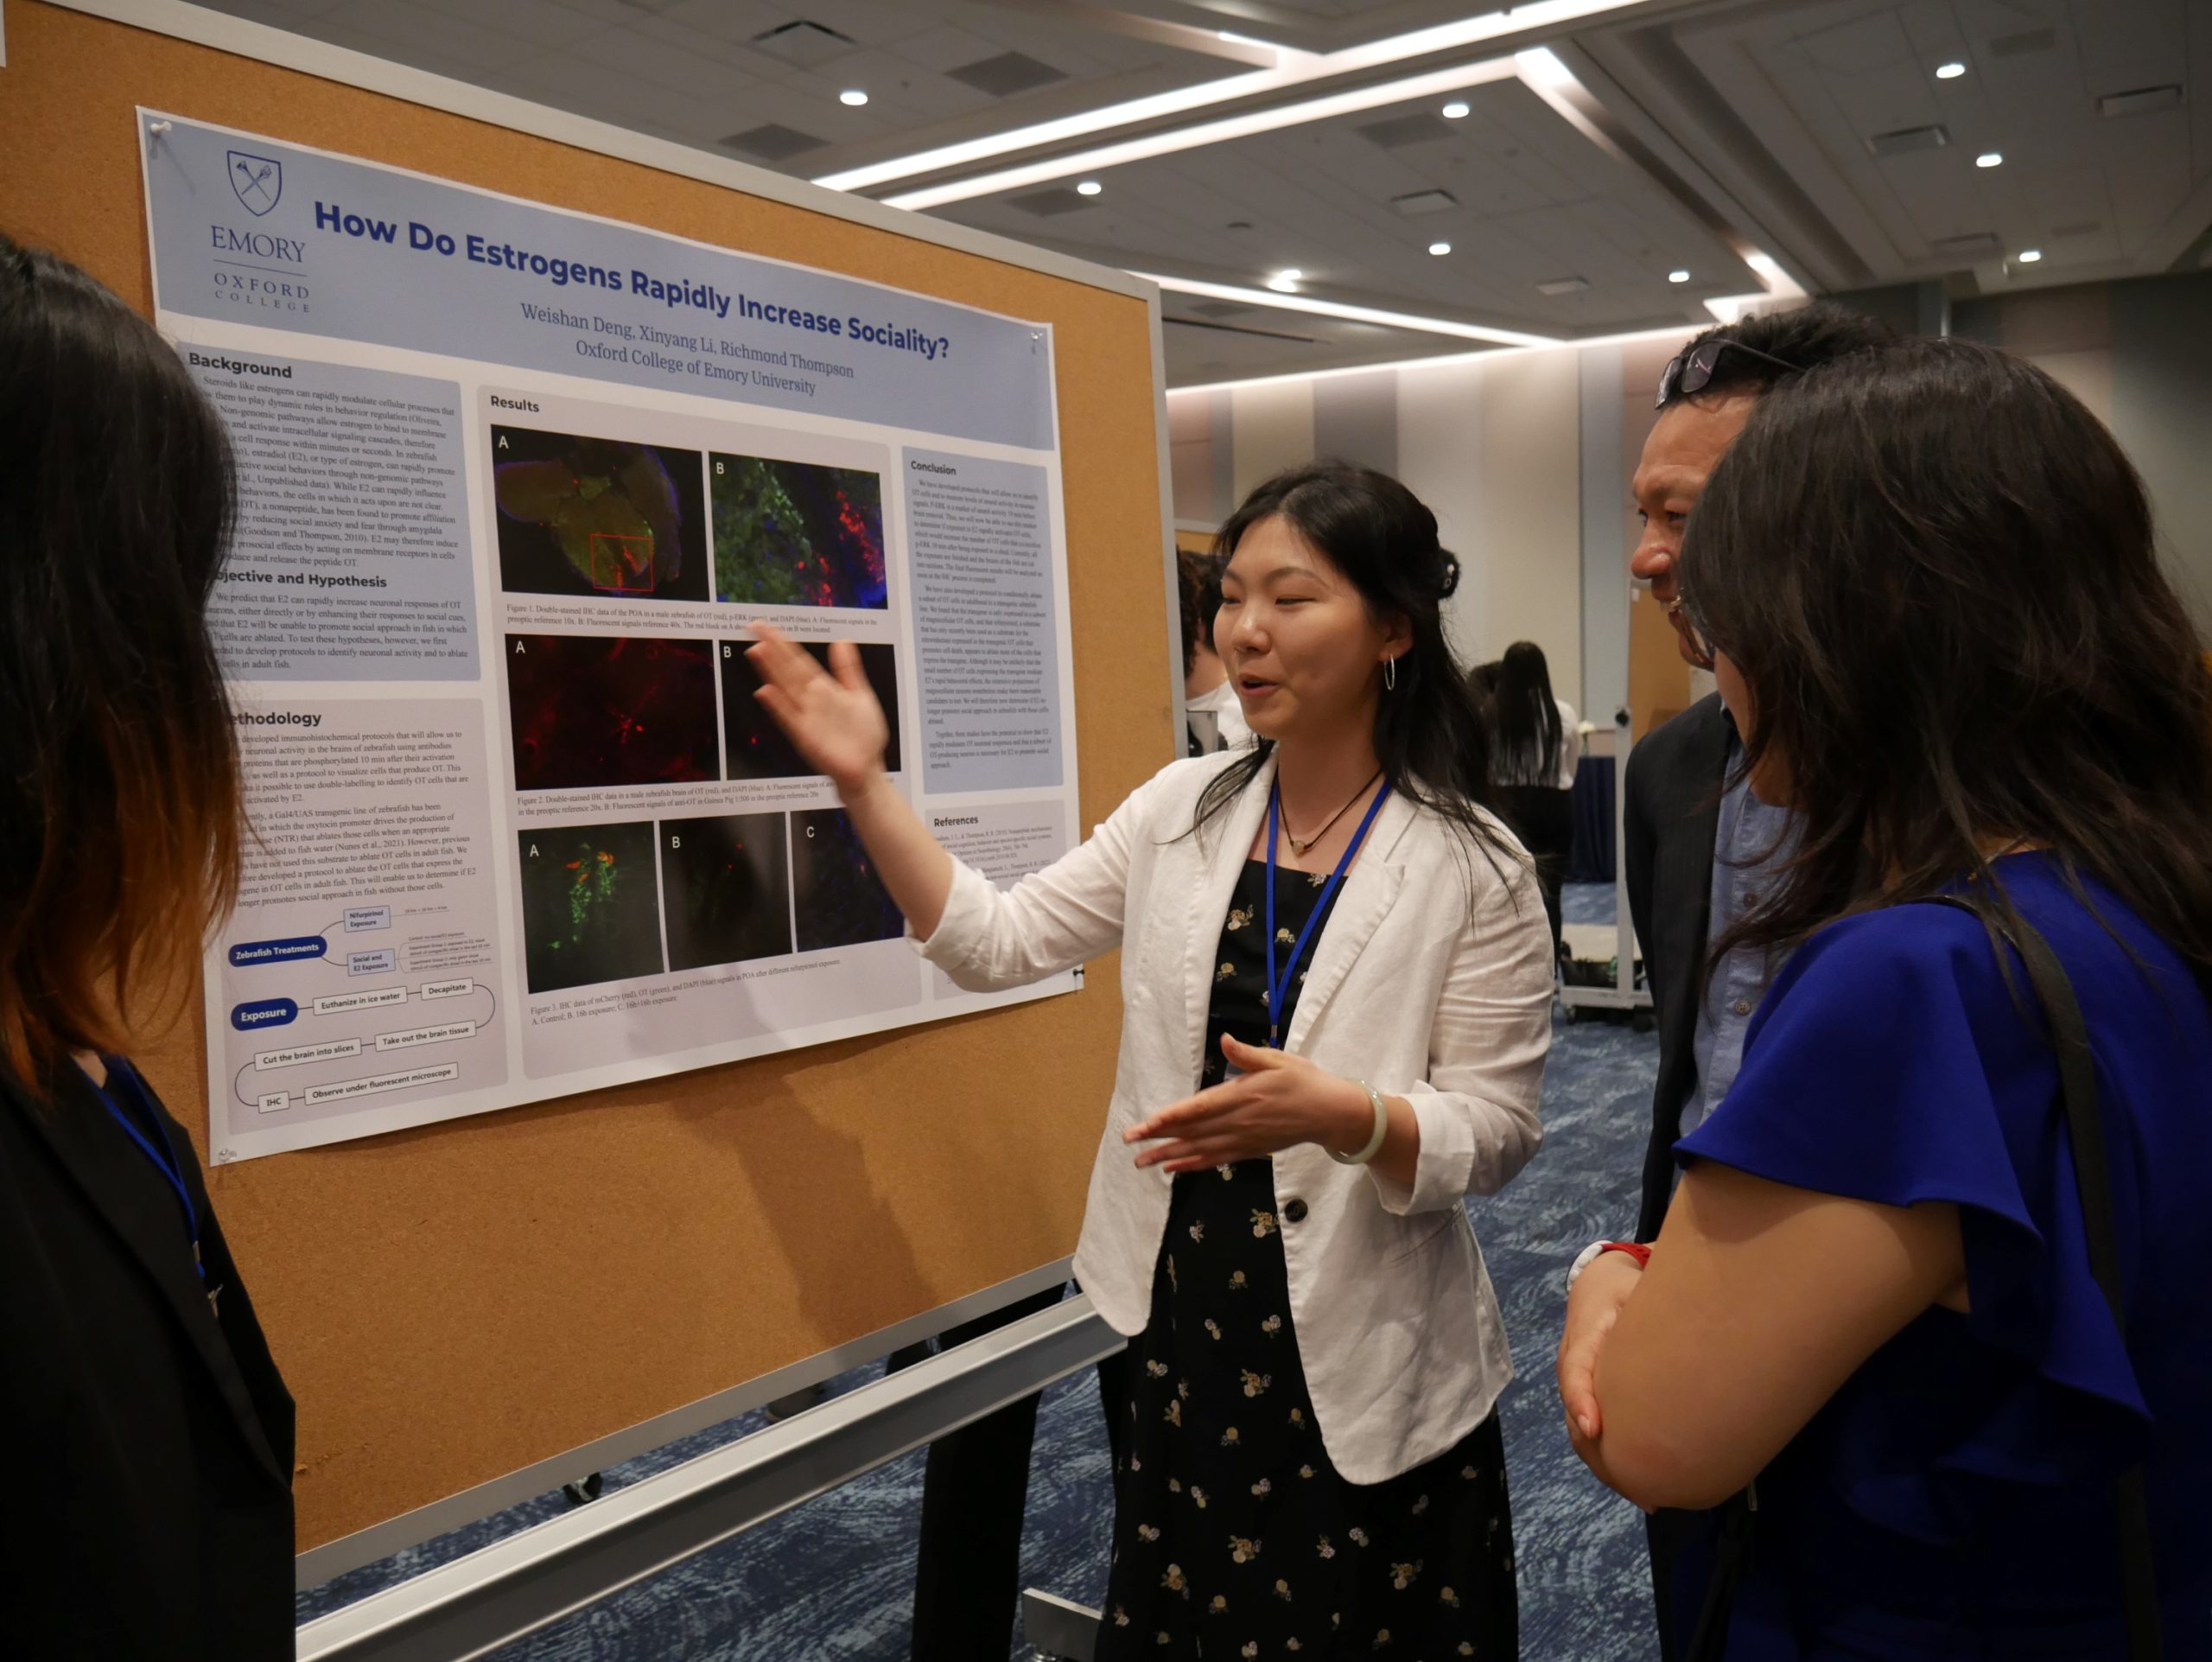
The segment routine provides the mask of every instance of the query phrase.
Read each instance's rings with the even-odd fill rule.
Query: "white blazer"
[[[1488,1416],[1512,1371],[1500,1312],[1461,1200],[1497,1192],[1534,1156],[1541,1141],[1537,1104],[1550,1031],[1551,946],[1543,905],[1524,855],[1501,825],[1497,869],[1433,814],[1394,793],[1380,812],[1316,945],[1284,1047],[1323,1067],[1411,1100],[1421,1136],[1411,1189],[1304,1143],[1274,1156],[1274,1180],[1294,1330],[1321,1436],[1338,1472],[1352,1483],[1378,1483],[1446,1452]],[[1199,792],[1236,756],[1219,755],[1174,762],[1135,792],[1082,846],[1005,892],[959,863],[942,921],[919,950],[966,990],[987,991],[1027,983],[1122,946],[1123,1022],[1116,1068],[1074,1264],[1082,1286],[1116,1330],[1135,1335],[1147,1326],[1173,1178],[1135,1165],[1122,1131],[1196,1088],[1214,978],[1216,948],[1234,886],[1267,812],[1273,758],[1199,839],[1188,836]]]

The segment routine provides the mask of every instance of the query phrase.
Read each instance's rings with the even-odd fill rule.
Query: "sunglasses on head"
[[[1661,373],[1654,407],[1662,409],[1675,397],[1694,397],[1711,384],[1722,353],[1732,350],[1747,354],[1789,373],[1797,373],[1799,366],[1729,338],[1705,341],[1691,347],[1669,360]]]

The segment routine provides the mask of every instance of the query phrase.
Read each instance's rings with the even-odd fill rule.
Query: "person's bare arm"
[[[1607,1485],[1645,1507],[1710,1507],[1741,1488],[1773,1458],[1861,1364],[1911,1320],[1963,1284],[1965,1261],[1956,1207],[1942,1202],[1898,1208],[1792,1188],[1703,1161],[1683,1177],[1651,1258],[1605,1340],[1594,1372],[1602,1428],[1595,1439],[1574,1434],[1576,1450]],[[1585,1273],[1631,1274],[1601,1260]]]
[[[756,695],[809,763],[830,779],[875,865],[878,876],[919,939],[935,933],[953,882],[953,861],[890,782],[883,764],[889,734],[887,719],[863,673],[856,646],[842,641],[830,646],[830,672],[825,672],[809,653],[768,625],[755,625],[756,643],[747,653],[763,681]]]

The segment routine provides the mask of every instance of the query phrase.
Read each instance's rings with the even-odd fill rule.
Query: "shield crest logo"
[[[248,212],[257,217],[264,215],[278,204],[283,181],[281,161],[234,150],[227,152],[229,180],[235,194]]]

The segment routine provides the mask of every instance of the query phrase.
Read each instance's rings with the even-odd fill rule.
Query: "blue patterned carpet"
[[[1656,1041],[1619,1025],[1559,1023],[1545,1086],[1546,1146],[1539,1159],[1497,1200],[1469,1203],[1522,1371],[1503,1404],[1519,1563],[1524,1648],[1527,1662],[1649,1662],[1656,1655],[1639,1515],[1592,1481],[1567,1447],[1550,1379],[1567,1264],[1586,1241],[1630,1227],[1656,1064]],[[923,1460],[918,1452],[496,1653],[500,1662],[896,1662],[905,1658]],[[1088,1372],[1047,1391],[1040,1412],[1023,1551],[1023,1582],[1096,1607],[1104,1591],[1110,1474],[1095,1382]],[[556,1512],[567,1503],[554,1494],[301,1595],[302,1621]],[[750,1415],[606,1473],[610,1487],[665,1469],[765,1423]],[[1611,887],[1570,885],[1565,914],[1571,922],[1611,922]],[[878,1375],[871,1366],[835,1382],[843,1391]]]

